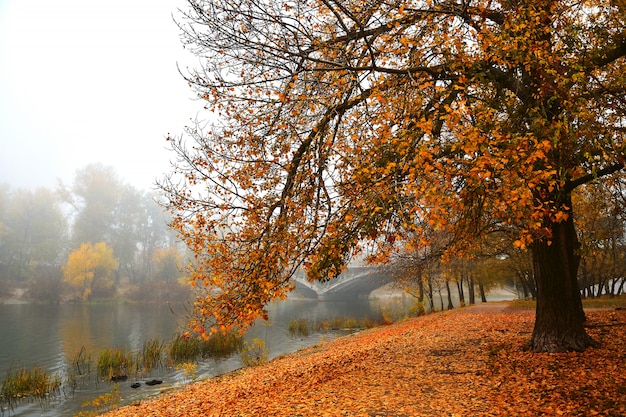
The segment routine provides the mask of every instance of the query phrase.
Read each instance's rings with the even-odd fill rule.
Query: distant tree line
[[[129,298],[148,300],[187,297],[189,290],[183,285],[185,252],[169,227],[170,215],[158,204],[159,194],[139,190],[124,182],[111,167],[95,164],[79,169],[71,186],[60,183],[57,189],[38,188],[34,190],[13,189],[7,184],[0,184],[0,299],[11,297],[16,289],[26,290],[30,299],[52,301],[109,297],[120,293]],[[456,292],[461,304],[472,304],[495,286],[506,285],[516,289],[520,297],[534,298],[537,293],[530,253],[513,245],[514,237],[504,232],[492,234],[491,238],[468,257],[451,258],[442,263],[440,253],[451,236],[435,236],[434,231],[427,251],[406,251],[395,257],[388,270],[397,283],[420,300],[443,309],[451,307],[452,292]],[[579,270],[579,285],[584,297],[620,294],[626,290],[626,222],[622,178],[616,178],[610,185],[593,184],[583,187],[574,194],[575,203],[581,208],[575,219],[581,243],[581,266]]]
[[[452,295],[456,292],[461,304],[473,304],[479,297],[485,302],[485,292],[494,287],[504,285],[516,290],[520,298],[537,298],[537,289],[530,252],[514,244],[514,235],[506,231],[493,232],[485,241],[470,252],[458,257],[449,256],[442,261],[441,256],[447,244],[453,237],[431,230],[431,243],[427,248],[413,251],[407,250],[396,255],[387,268],[396,283],[420,300],[441,309],[452,308]],[[581,208],[574,219],[581,244],[580,250],[581,262],[578,274],[578,284],[583,298],[604,295],[614,296],[626,292],[626,198],[624,178],[615,175],[611,182],[602,184],[590,184],[580,188],[573,195],[574,204]]]
[[[38,188],[34,190],[13,189],[7,184],[0,185],[0,298],[11,297],[16,289],[25,290],[31,299],[56,301],[100,297],[111,297],[123,292],[125,296],[137,298],[183,297],[187,291],[179,282],[183,275],[183,253],[168,225],[169,215],[158,203],[159,195],[136,189],[119,178],[113,168],[94,163],[77,171],[73,183],[69,185],[59,183],[57,189]]]

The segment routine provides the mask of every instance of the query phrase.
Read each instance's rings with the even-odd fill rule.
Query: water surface
[[[81,348],[91,353],[93,363],[100,351],[113,347],[126,347],[135,352],[140,351],[145,340],[154,339],[169,341],[185,324],[185,309],[180,305],[150,304],[79,304],[44,305],[31,304],[0,304],[0,380],[4,379],[9,368],[25,366],[29,369],[37,365],[64,377]],[[336,317],[347,317],[379,319],[381,315],[380,302],[365,300],[326,301],[305,299],[283,301],[269,305],[269,322],[259,322],[245,334],[245,339],[261,338],[269,351],[269,359],[319,343],[321,337],[328,338],[336,336],[340,332],[294,337],[288,333],[288,322],[293,318],[305,318],[315,322]],[[4,410],[6,416],[29,416],[38,415],[52,417],[73,415],[84,409],[81,404],[113,389],[112,383],[105,381],[97,382],[93,374],[88,383],[83,384],[73,392],[66,387],[64,391],[45,404],[23,402],[11,411]],[[144,382],[149,378],[163,379],[163,384],[152,387],[142,384],[140,389],[134,390],[129,387],[134,378],[119,384],[119,391],[125,403],[189,382],[183,371],[174,369],[165,369],[136,380]],[[204,378],[219,375],[242,367],[241,360],[237,354],[229,358],[216,360],[204,360],[198,363],[197,378]]]

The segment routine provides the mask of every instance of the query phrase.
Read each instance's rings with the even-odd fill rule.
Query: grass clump
[[[111,379],[122,376],[126,376],[134,370],[137,370],[137,364],[135,360],[135,354],[126,348],[119,348],[110,348],[100,352],[97,363],[97,371],[99,376],[103,378]]]
[[[362,319],[358,319],[351,317],[337,317],[333,318],[324,320],[317,324],[316,329],[319,331],[347,330],[366,329],[375,327],[380,324],[371,319],[367,318]]]
[[[258,366],[266,362],[268,358],[269,354],[269,350],[267,349],[263,340],[258,338],[254,338],[251,342],[245,342],[240,354],[244,366],[249,367],[254,366]]]
[[[310,324],[309,320],[302,318],[294,318],[289,322],[288,329],[289,333],[292,337],[297,336],[308,336],[310,332]]]
[[[164,342],[157,339],[150,339],[145,341],[144,340],[140,356],[139,354],[140,359],[139,363],[144,370],[149,372],[153,369],[163,367],[163,359],[165,348]]]
[[[36,365],[32,368],[20,367],[16,369],[12,367],[8,369],[5,379],[2,382],[2,387],[0,391],[0,402],[11,404],[15,401],[24,398],[32,397],[44,399],[51,394],[58,393],[61,385],[61,378]]]
[[[353,317],[333,317],[335,318],[325,319],[315,324],[311,323],[310,320],[299,318],[295,318],[290,321],[288,327],[289,334],[293,337],[302,336],[308,336],[312,332],[321,332],[345,330],[356,330],[372,328],[381,324],[380,322],[367,318],[361,319],[357,319]]]
[[[218,332],[205,339],[185,334],[177,334],[172,341],[169,347],[169,357],[175,363],[183,363],[196,360],[200,358],[213,357],[226,357],[240,350],[243,346],[243,338],[239,332],[234,331],[232,332],[222,333]]]
[[[217,333],[210,336],[203,344],[203,355],[210,357],[227,357],[236,352],[240,351],[244,344],[244,339],[240,332],[236,331],[224,333]]]

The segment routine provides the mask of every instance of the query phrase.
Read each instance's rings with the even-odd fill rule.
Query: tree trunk
[[[475,304],[475,288],[473,276],[468,276],[467,279],[468,284],[469,302],[470,306]]]
[[[443,311],[445,310],[444,306],[444,302],[442,294],[441,289],[442,288],[438,287],[438,291],[440,299],[441,305],[441,311]]]
[[[435,311],[434,302],[434,291],[433,286],[432,275],[429,271],[428,278],[428,293],[427,293],[430,304],[431,311]]]
[[[457,280],[457,287],[459,298],[460,304],[461,306],[465,306],[465,299],[463,287],[463,280],[461,275],[461,278]]]
[[[449,286],[449,281],[446,279],[445,283],[447,294],[448,305],[447,306],[448,310],[453,309],[454,307],[452,302],[450,284]],[[442,309],[443,311],[443,307],[442,305]]]
[[[482,302],[485,303],[487,302],[486,294],[484,285],[479,281],[478,285],[481,299]]]
[[[418,292],[418,301],[423,304],[424,298],[424,287],[423,270],[422,268],[418,268],[417,274]]]
[[[516,287],[518,290],[518,294],[521,286],[522,295],[524,296],[521,298],[525,299],[529,298],[530,294],[530,292],[527,285],[525,280],[521,277],[519,277],[519,279],[515,281]]]
[[[597,345],[595,341],[587,334],[583,326],[585,319],[577,279],[577,272],[580,258],[579,251],[579,245],[572,216],[570,212],[568,219],[558,223],[547,220],[546,225],[552,232],[551,243],[546,239],[537,240],[532,245],[533,263],[537,288],[536,320],[529,348],[536,352],[583,351],[588,347]]]

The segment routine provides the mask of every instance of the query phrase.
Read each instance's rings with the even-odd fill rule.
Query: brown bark
[[[446,278],[445,283],[447,294],[447,309],[450,310],[454,308],[452,301],[451,294],[451,289],[449,283],[449,282]],[[442,309],[443,311],[443,307],[442,305]]]
[[[484,285],[483,285],[480,281],[478,285],[481,299],[481,300],[483,303],[487,302],[486,294]]]
[[[470,306],[475,304],[475,285],[474,280],[472,276],[468,276],[467,280],[468,284],[469,302]]]
[[[567,220],[557,223],[547,220],[547,225],[553,234],[550,241],[545,239],[536,241],[532,246],[533,262],[538,294],[537,298],[536,319],[533,333],[529,346],[534,352],[548,352],[581,351],[598,344],[586,333],[584,326],[585,317],[582,305],[577,279],[577,272],[580,260],[579,245],[571,213]]]

